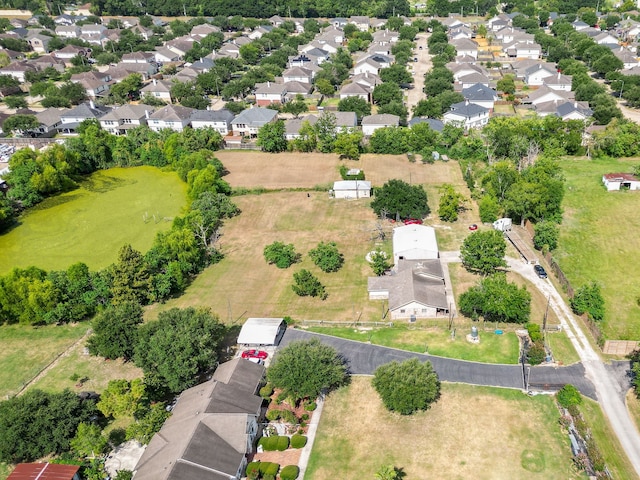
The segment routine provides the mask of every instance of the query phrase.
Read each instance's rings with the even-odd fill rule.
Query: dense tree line
[[[221,178],[225,169],[213,154],[220,144],[220,135],[211,129],[197,130],[188,129],[181,133],[166,131],[156,133],[145,127],[134,129],[127,137],[113,137],[91,121],[84,126],[79,137],[69,140],[66,146],[57,145],[41,153],[24,150],[17,152],[10,160],[11,172],[7,180],[11,188],[7,196],[10,211],[5,224],[10,224],[11,215],[40,201],[45,197],[73,187],[83,176],[96,170],[117,166],[149,165],[174,169],[186,184],[191,207],[183,216],[175,218],[169,231],[158,233],[149,251],[143,254],[126,245],[120,249],[116,262],[101,271],[92,272],[82,263],[72,265],[65,271],[45,271],[36,267],[16,268],[0,278],[0,323],[49,324],[82,320],[106,305],[117,305],[129,302],[144,304],[159,301],[184,290],[191,278],[209,264],[218,260],[221,255],[215,248],[216,234],[224,219],[238,214],[240,210],[229,200],[230,186]]]

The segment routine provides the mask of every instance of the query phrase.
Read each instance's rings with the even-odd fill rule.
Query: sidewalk
[[[300,471],[298,478],[304,480],[307,466],[315,439],[315,437],[323,409],[324,403],[324,395],[321,395],[316,401],[317,406],[310,421],[307,436],[307,442],[301,453],[300,459],[298,464]]]

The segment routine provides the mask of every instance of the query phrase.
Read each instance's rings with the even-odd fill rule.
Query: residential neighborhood
[[[328,478],[640,478],[640,328],[638,274],[627,265],[637,250],[636,217],[640,202],[640,3],[574,5],[571,1],[516,4],[452,2],[307,3],[165,5],[153,0],[146,6],[125,2],[38,5],[16,1],[0,12],[0,337],[6,350],[0,361],[8,373],[0,382],[0,479],[314,480]]]

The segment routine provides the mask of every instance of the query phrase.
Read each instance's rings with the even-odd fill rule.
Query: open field
[[[403,471],[408,479],[431,478],[446,479],[569,479],[584,478],[573,469],[568,438],[562,434],[558,423],[559,413],[551,397],[545,396],[528,397],[517,391],[503,389],[447,384],[443,385],[441,398],[429,411],[405,417],[387,412],[370,384],[370,377],[352,378],[352,384],[329,395],[326,402],[305,479],[310,480],[336,478],[344,480],[374,478],[376,472],[382,465],[391,464]]]
[[[599,404],[589,398],[583,397],[583,404],[579,408],[584,417],[612,475],[613,479],[628,479],[637,478],[634,468],[630,463],[617,437],[614,433],[608,420],[603,413]]]
[[[367,277],[373,273],[364,258],[366,253],[379,246],[386,246],[376,240],[376,218],[367,199],[352,201],[328,198],[327,193],[290,191],[238,196],[233,198],[242,211],[241,215],[225,222],[220,243],[225,259],[203,271],[181,297],[149,308],[148,317],[154,317],[157,311],[177,306],[182,307],[193,305],[209,306],[228,324],[249,316],[275,316],[288,315],[296,319],[353,320],[378,320],[381,315],[381,303],[368,300]],[[283,184],[269,183],[291,167],[301,163],[299,154],[276,155],[230,151],[222,151],[219,156],[231,174],[225,177],[234,187],[309,188],[319,183],[339,178],[337,157],[330,155],[310,155],[308,166],[298,178],[285,179]],[[430,205],[437,210],[437,200],[430,191],[446,181],[464,189],[458,164],[438,162],[432,165],[411,163],[403,156],[365,156],[361,161],[348,164],[362,168],[375,185],[381,185],[390,178],[399,177],[414,183],[424,182],[430,194]],[[326,274],[315,267],[306,254],[321,241],[335,241],[345,258],[345,265],[339,272]],[[310,269],[326,287],[329,296],[326,301],[295,295],[290,287],[293,273],[302,268]],[[302,262],[284,270],[265,264],[263,248],[275,240],[293,244],[302,256]],[[439,240],[451,247],[468,233],[466,224],[458,223],[451,227],[437,229]],[[385,221],[383,226],[389,240],[393,224]],[[426,223],[439,225],[440,221],[432,214]],[[472,210],[464,214],[473,215]]]
[[[74,324],[76,325],[51,326],[34,328],[21,325],[5,325],[0,328],[0,343],[2,347],[0,353],[0,398],[5,399],[7,395],[12,395],[18,392],[23,385],[33,378],[59,355],[85,334],[90,325],[87,324]]]
[[[607,192],[601,181],[603,173],[630,172],[637,159],[618,160],[614,159],[601,160],[565,159],[561,162],[567,181],[567,189],[563,206],[565,211],[558,251],[554,254],[574,288],[595,279],[601,286],[606,304],[606,314],[602,327],[607,338],[637,340],[640,336],[640,309],[637,300],[640,295],[640,271],[629,267],[640,249],[640,198],[639,192]]]
[[[32,209],[20,218],[20,225],[0,237],[0,275],[15,267],[26,267],[34,265],[44,269],[65,269],[75,262],[82,261],[93,269],[103,268],[116,260],[118,249],[126,243],[143,252],[149,250],[157,231],[170,229],[171,219],[180,213],[186,202],[186,186],[175,173],[168,173],[152,167],[118,168],[94,173],[75,190],[46,200]]]
[[[440,327],[434,327],[430,328],[411,325],[394,325],[394,327],[381,327],[373,330],[335,327],[311,327],[307,330],[328,335],[390,347],[421,353],[427,351],[431,354],[450,358],[491,363],[514,364],[518,363],[519,345],[518,340],[514,332],[507,332],[502,335],[497,335],[492,331],[480,332],[481,343],[473,344],[466,341],[465,336],[468,331],[458,328],[458,333],[456,339],[452,340],[449,332],[445,330],[446,319]]]
[[[635,423],[636,427],[640,431],[640,399],[638,399],[634,391],[630,390],[627,394],[626,399],[626,404],[631,416]]]

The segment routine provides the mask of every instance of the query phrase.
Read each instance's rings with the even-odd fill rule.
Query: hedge
[[[279,419],[280,417],[280,410],[274,409],[270,410],[268,410],[266,414],[266,419],[269,421],[275,421]]]
[[[304,410],[309,411],[314,411],[317,407],[316,403],[315,402],[311,402],[309,403],[304,405]]]
[[[260,470],[260,461],[255,461],[249,463],[246,468],[245,473],[248,478],[257,478],[254,476],[252,476],[252,473]]]
[[[259,440],[259,444],[263,449],[265,451],[282,451],[286,450],[289,446],[289,437],[285,436],[271,436],[269,437],[263,437]]]
[[[262,387],[259,391],[260,396],[265,399],[266,399],[270,398],[273,393],[273,386],[269,383],[266,384],[266,385]]]
[[[260,462],[259,467],[260,472],[263,476],[267,475],[271,475],[276,476],[280,468],[280,465],[276,463],[268,462]]]
[[[296,465],[290,465],[283,467],[281,471],[280,472],[280,479],[283,480],[296,480],[299,474],[299,467]]]
[[[303,435],[295,434],[291,437],[291,442],[290,440],[291,447],[296,449],[301,448],[305,446],[307,442],[307,437]]]

